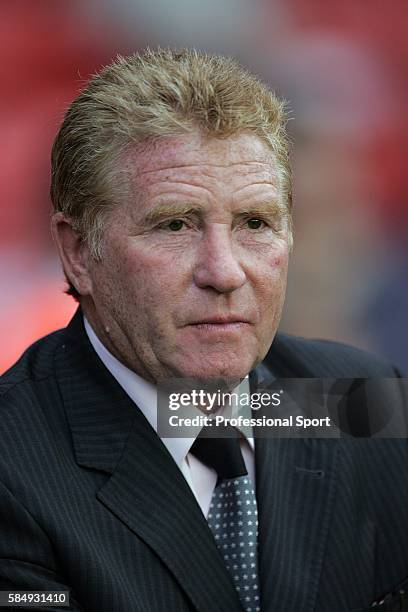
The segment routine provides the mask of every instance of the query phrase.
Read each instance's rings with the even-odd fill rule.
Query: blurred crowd
[[[118,53],[126,54],[147,46],[194,46],[200,49],[234,55],[288,100],[291,109],[290,132],[294,143],[293,160],[295,175],[295,245],[290,270],[288,294],[282,330],[304,336],[329,338],[354,344],[389,358],[408,375],[408,326],[405,319],[408,311],[408,234],[406,150],[407,146],[408,37],[406,30],[406,2],[400,1],[360,3],[353,0],[274,0],[171,0],[75,0],[7,1],[0,2],[0,44],[2,49],[3,91],[0,114],[1,134],[0,282],[2,289],[0,316],[0,373],[13,363],[30,342],[67,323],[76,305],[64,292],[64,281],[49,235],[49,158],[52,141],[67,107],[90,75]]]

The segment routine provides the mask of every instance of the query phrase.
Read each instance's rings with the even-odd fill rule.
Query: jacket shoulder
[[[64,330],[58,330],[40,339],[27,348],[18,361],[0,377],[0,397],[12,388],[26,382],[34,382],[42,380],[52,375],[55,350],[62,341],[62,334]]]
[[[333,341],[320,339],[307,339],[286,334],[278,333],[265,359],[268,367],[276,366],[282,376],[341,378],[348,378],[395,377],[399,374],[392,364],[377,356],[356,347]]]

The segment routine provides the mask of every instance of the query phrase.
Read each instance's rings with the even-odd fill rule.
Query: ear
[[[57,212],[52,216],[51,223],[51,232],[55,243],[57,247],[64,271],[67,277],[81,296],[92,295],[92,280],[89,273],[90,254],[88,246],[83,243],[79,234],[73,227],[72,221],[61,212]]]

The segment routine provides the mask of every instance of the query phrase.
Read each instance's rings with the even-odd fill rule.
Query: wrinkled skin
[[[155,382],[171,377],[194,377],[206,380],[220,378],[241,379],[264,358],[278,327],[285,294],[288,259],[288,231],[285,206],[280,204],[273,156],[269,148],[253,134],[242,134],[224,139],[204,138],[199,132],[152,143],[127,154],[122,163],[131,183],[127,200],[116,206],[107,218],[100,262],[91,258],[87,249],[75,243],[66,221],[57,218],[55,235],[62,245],[67,242],[64,269],[83,297],[83,308],[93,328],[108,349],[123,363],[146,379]]]

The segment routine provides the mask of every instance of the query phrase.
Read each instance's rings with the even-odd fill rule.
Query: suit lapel
[[[121,520],[156,552],[188,595],[197,610],[241,610],[240,605],[229,575],[216,547],[213,536],[201,511],[185,479],[159,438],[146,430],[150,425],[144,426],[137,417],[122,457],[114,473],[98,493],[98,498]]]
[[[56,357],[56,369],[69,425],[71,429],[77,462],[82,466],[105,471],[109,475],[97,494],[99,501],[157,554],[183,590],[197,611],[238,611],[242,609],[233,584],[217,548],[212,534],[191,490],[171,456],[144,416],[102,364],[90,345],[83,328],[79,311],[67,329]]]
[[[338,450],[338,442],[334,439],[293,439],[257,437],[255,449],[256,469],[256,486],[259,520],[259,559],[262,605],[264,610],[284,610],[288,612],[310,612],[315,609],[324,554],[334,503]],[[274,372],[263,363],[251,376],[251,390],[266,388],[273,378],[294,377],[305,377],[305,371],[288,370],[284,358],[272,353],[271,360],[274,365]],[[275,364],[281,364],[279,370]]]

